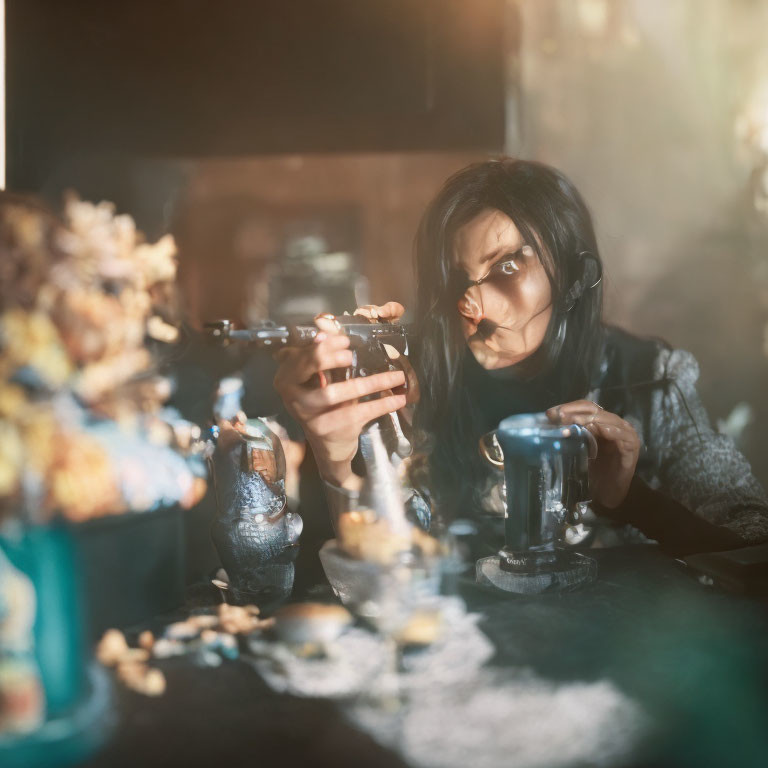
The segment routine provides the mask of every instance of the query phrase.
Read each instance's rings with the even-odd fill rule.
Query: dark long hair
[[[449,178],[426,210],[417,233],[415,252],[417,295],[415,326],[418,342],[414,360],[422,391],[415,418],[417,443],[430,454],[430,484],[437,495],[438,507],[446,508],[445,499],[457,499],[458,484],[475,485],[485,470],[476,453],[479,430],[471,395],[461,383],[464,355],[471,354],[463,337],[455,292],[452,288],[453,245],[457,230],[484,210],[495,208],[509,217],[543,264],[551,285],[553,312],[542,346],[534,353],[538,372],[558,370],[557,393],[561,403],[586,396],[598,366],[602,342],[602,284],[598,284],[602,269],[591,217],[579,192],[562,173],[541,163],[503,158],[471,165]]]

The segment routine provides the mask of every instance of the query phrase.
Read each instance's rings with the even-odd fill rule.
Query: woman
[[[477,440],[510,414],[545,411],[554,423],[582,423],[594,436],[598,451],[591,464],[593,509],[614,532],[626,524],[677,554],[733,548],[768,537],[768,501],[746,462],[729,439],[713,431],[695,390],[698,368],[691,355],[656,341],[643,340],[602,324],[602,268],[590,215],[578,191],[560,172],[538,163],[503,159],[474,164],[451,177],[425,212],[416,241],[417,286],[415,376],[407,399],[415,408],[416,441],[427,456],[427,482],[435,514],[448,518],[492,511],[497,475],[478,457]],[[406,381],[402,372],[386,373],[313,389],[307,384],[314,374],[351,363],[347,337],[335,335],[332,321],[318,319],[322,332],[313,348],[285,351],[274,383],[291,412],[303,426],[327,486],[332,509],[343,505],[340,495],[354,486],[352,463],[361,429],[369,420],[406,406],[406,395],[395,393]],[[404,308],[392,301],[384,306],[358,309],[374,319],[398,320]],[[360,403],[360,397],[381,392],[381,398]]]

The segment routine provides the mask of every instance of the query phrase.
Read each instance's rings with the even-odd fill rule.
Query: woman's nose
[[[476,324],[483,320],[484,314],[478,301],[467,291],[461,298],[458,303],[458,311],[462,316]]]

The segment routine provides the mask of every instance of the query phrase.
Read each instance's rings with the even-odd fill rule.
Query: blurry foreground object
[[[145,244],[129,216],[115,216],[111,204],[92,205],[72,197],[66,204],[62,222],[34,203],[6,196],[0,199],[0,431],[0,509],[23,509],[38,523],[59,514],[74,521],[131,510],[141,511],[177,503],[188,507],[199,499],[205,487],[201,475],[174,449],[184,425],[172,413],[166,421],[161,407],[171,391],[168,382],[153,372],[151,354],[144,341],[149,336],[166,343],[176,340],[176,330],[169,322],[175,275],[175,247],[169,235],[153,245]]]
[[[0,533],[0,764],[5,768],[35,765],[55,766],[75,764],[87,758],[109,738],[114,722],[110,683],[103,670],[89,661],[84,610],[80,587],[81,566],[71,531],[61,523],[33,526],[6,519]]]
[[[239,656],[238,636],[259,634],[273,626],[275,620],[261,618],[259,608],[253,605],[233,606],[225,603],[217,606],[215,612],[208,610],[193,613],[184,620],[170,623],[157,638],[149,629],[138,634],[136,647],[129,646],[125,636],[119,629],[108,629],[97,644],[96,655],[103,666],[114,668],[117,678],[123,685],[140,694],[151,697],[162,696],[166,690],[166,678],[159,665],[166,660],[179,657],[189,657],[201,666],[217,667],[226,659],[235,661]]]
[[[92,602],[81,601],[81,586],[90,599],[101,589],[103,603],[118,612],[133,599],[144,600],[149,566],[167,582],[151,586],[152,594],[169,596],[184,577],[155,567],[179,559],[172,543],[147,531],[142,557],[137,559],[136,542],[119,524],[139,516],[113,517],[110,528],[94,539],[94,518],[125,512],[151,512],[140,517],[151,523],[157,513],[194,505],[206,488],[204,463],[195,454],[195,429],[162,406],[171,391],[167,381],[154,373],[148,339],[167,344],[177,339],[172,317],[175,248],[171,237],[147,245],[129,216],[116,216],[110,203],[93,205],[71,197],[60,219],[33,200],[0,193],[0,572],[0,765],[41,763],[51,765],[81,760],[108,736],[110,687],[102,671],[88,660],[88,630],[99,621]]]
[[[385,705],[397,707],[400,699],[399,648],[410,640],[429,643],[439,635],[441,619],[441,591],[445,552],[441,542],[429,535],[407,516],[404,489],[396,465],[401,458],[387,451],[381,425],[389,426],[384,418],[367,425],[360,437],[361,454],[365,465],[365,479],[361,481],[358,508],[343,512],[336,521],[337,539],[328,541],[319,552],[321,563],[333,591],[346,606],[373,626],[385,640],[386,663],[373,690]]]

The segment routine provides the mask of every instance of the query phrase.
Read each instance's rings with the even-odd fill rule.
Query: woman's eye
[[[520,269],[519,265],[516,260],[512,259],[500,261],[496,266],[496,269],[503,274],[507,275],[511,275],[519,271]]]

